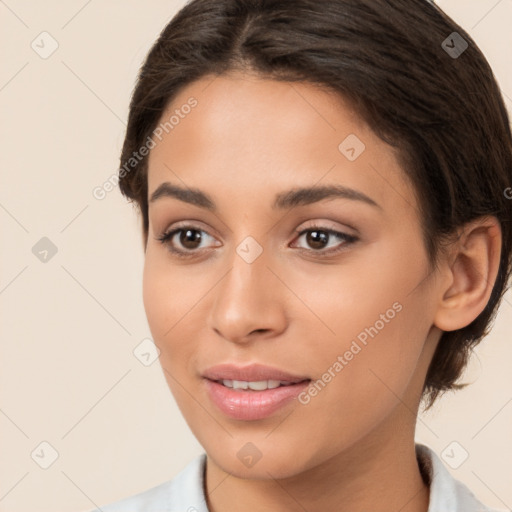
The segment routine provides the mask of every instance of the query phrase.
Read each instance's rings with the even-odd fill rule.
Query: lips
[[[310,380],[309,377],[302,375],[295,375],[285,371],[273,367],[257,364],[252,364],[247,366],[241,367],[231,364],[222,364],[211,367],[203,373],[203,377],[213,381],[220,382],[224,380],[252,382],[267,381],[277,381],[288,384],[295,384],[306,380]]]
[[[308,386],[311,379],[305,376],[297,375],[275,368],[257,364],[241,367],[229,364],[224,364],[209,368],[203,374],[207,395],[211,401],[224,415],[237,420],[260,420],[272,415],[295,399]]]

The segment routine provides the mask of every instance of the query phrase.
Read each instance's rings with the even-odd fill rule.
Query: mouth
[[[230,364],[225,364],[210,368],[202,374],[207,396],[220,412],[232,419],[248,421],[264,419],[275,414],[286,406],[291,404],[309,384],[312,380],[308,377],[295,375],[288,372],[268,366],[255,364],[243,367]]]

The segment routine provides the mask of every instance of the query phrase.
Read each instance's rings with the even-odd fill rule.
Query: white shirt
[[[193,460],[173,479],[141,493],[90,512],[209,512],[203,490],[206,455],[204,452]],[[421,444],[416,444],[416,453],[420,464],[430,479],[430,499],[428,512],[501,512],[495,509],[491,509],[481,504],[464,484],[452,477],[439,458],[430,448]]]

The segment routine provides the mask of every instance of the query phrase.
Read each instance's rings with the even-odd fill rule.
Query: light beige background
[[[153,40],[184,1],[84,0],[54,1],[0,0],[0,109],[1,173],[0,202],[1,248],[0,287],[1,334],[0,385],[0,511],[19,512],[80,511],[118,499],[170,479],[202,450],[185,424],[165,384],[158,362],[146,368],[132,352],[149,333],[141,297],[142,254],[138,218],[116,189],[100,202],[91,193],[116,171],[124,132],[128,103],[138,69]],[[467,452],[469,456],[453,474],[467,484],[484,502],[503,509],[512,507],[512,372],[512,298],[509,291],[491,335],[478,350],[465,378],[475,383],[466,390],[443,399],[432,412],[420,418],[416,436],[453,465]],[[489,59],[512,111],[512,0],[443,0],[438,3],[470,32]],[[44,264],[31,251],[41,237],[49,237],[58,252]],[[46,60],[31,48],[32,40],[40,53],[51,49],[51,37],[39,35],[46,30],[59,46]],[[52,449],[40,442],[48,442],[59,456],[47,470],[39,466],[51,462]]]

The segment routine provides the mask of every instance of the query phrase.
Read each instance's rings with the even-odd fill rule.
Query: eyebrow
[[[281,210],[288,209],[299,206],[312,204],[326,199],[339,198],[362,202],[374,207],[381,209],[381,207],[372,199],[363,193],[354,189],[338,185],[326,185],[322,186],[316,186],[299,188],[295,188],[288,191],[279,193],[275,197],[272,208]],[[171,197],[190,204],[215,212],[217,208],[211,196],[196,188],[185,188],[163,181],[151,195],[149,202],[153,203],[159,199],[165,197]]]

